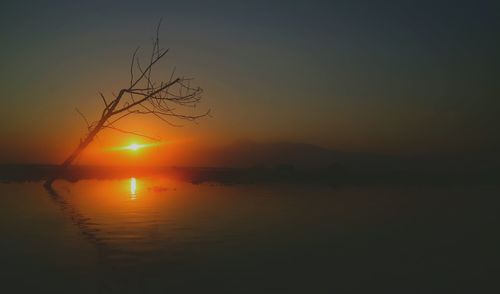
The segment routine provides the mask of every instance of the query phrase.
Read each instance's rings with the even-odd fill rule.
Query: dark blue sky
[[[79,138],[81,124],[73,110],[76,105],[91,115],[96,109],[97,91],[112,92],[127,80],[129,58],[136,45],[147,45],[159,18],[163,16],[162,43],[172,50],[165,68],[176,65],[180,72],[194,77],[206,91],[205,98],[214,111],[214,118],[198,126],[189,126],[180,130],[164,130],[178,137],[187,134],[204,140],[229,142],[236,139],[264,141],[302,141],[337,149],[410,154],[493,154],[500,145],[499,135],[495,128],[499,124],[500,28],[499,1],[151,1],[20,1],[2,5],[1,13],[1,69],[2,101],[0,135],[9,142],[4,153],[21,158],[31,151],[28,138],[47,138],[44,146],[50,149],[60,135]]]

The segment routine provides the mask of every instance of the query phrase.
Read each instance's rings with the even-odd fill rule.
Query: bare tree
[[[183,77],[175,77],[175,67],[168,79],[156,79],[153,74],[153,70],[164,56],[168,53],[169,49],[160,48],[159,37],[160,21],[156,30],[156,36],[153,40],[153,46],[146,65],[141,65],[138,54],[140,47],[135,50],[132,56],[130,67],[130,81],[127,86],[119,90],[117,94],[110,98],[105,97],[101,92],[99,94],[103,104],[103,109],[98,120],[90,122],[82,113],[77,110],[87,124],[88,133],[81,139],[79,144],[60,166],[62,170],[71,165],[74,161],[95,138],[102,130],[109,129],[153,139],[151,137],[131,131],[122,129],[117,126],[118,122],[133,115],[148,115],[153,116],[170,125],[176,126],[171,119],[193,121],[209,115],[210,110],[199,114],[190,114],[186,113],[187,108],[195,108],[201,99],[202,89],[191,85],[191,79]],[[49,178],[45,183],[45,187],[50,187],[55,178]]]

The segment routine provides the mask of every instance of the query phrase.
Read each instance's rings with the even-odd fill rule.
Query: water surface
[[[498,207],[499,189],[491,186],[393,186],[333,187],[325,185],[279,184],[242,185],[192,184],[160,177],[113,180],[84,180],[73,183],[62,181],[55,183],[56,195],[47,194],[40,183],[0,183],[0,253],[2,272],[2,288],[19,293],[41,292],[62,293],[163,293],[167,292],[282,293],[365,293],[377,290],[388,292],[429,293],[490,287],[499,268]]]

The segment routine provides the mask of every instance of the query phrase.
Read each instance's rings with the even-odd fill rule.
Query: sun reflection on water
[[[137,198],[136,189],[136,179],[137,178],[133,177],[130,180],[130,196],[131,200],[135,200]]]

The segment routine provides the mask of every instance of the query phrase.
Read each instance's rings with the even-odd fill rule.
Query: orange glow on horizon
[[[91,165],[114,166],[181,166],[204,165],[210,158],[205,156],[202,150],[210,150],[211,145],[198,141],[178,138],[155,142],[148,142],[131,138],[116,138],[111,136],[107,137],[102,136],[95,144],[90,145],[88,149],[82,154],[79,164]],[[129,181],[131,178],[127,178],[127,185]],[[66,156],[66,153],[61,154]]]

